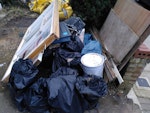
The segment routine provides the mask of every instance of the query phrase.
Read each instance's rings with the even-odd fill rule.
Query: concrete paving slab
[[[133,86],[133,87],[129,93],[128,92],[128,97],[131,98],[132,96],[133,102],[138,103],[138,105],[139,105],[142,112],[143,113],[150,113],[150,106],[149,108],[150,104],[150,88],[148,87],[142,86],[141,87],[137,81]],[[144,78],[148,83],[149,85],[150,83],[150,63],[146,64],[146,65],[142,73],[139,78]]]
[[[149,104],[150,104],[150,99],[148,98],[142,98],[138,97],[138,101],[142,104],[142,103]]]
[[[6,90],[0,92],[0,113],[21,113],[23,112],[19,112],[11,98],[11,94],[9,93],[8,89],[4,89]]]
[[[141,106],[139,101],[134,91],[133,92],[133,88],[131,88],[131,89],[127,95],[127,98],[132,99],[134,104],[137,104],[140,108],[141,110]]]
[[[150,48],[150,35],[149,35],[144,42],[145,45],[149,48]]]
[[[107,95],[106,97],[102,98],[99,100],[100,102],[98,109],[98,113],[141,113],[141,109],[140,111],[139,106],[134,104],[132,100],[128,99],[122,95]]]
[[[139,87],[136,85],[134,85],[133,88],[135,92],[135,93],[138,97],[149,98],[150,98],[150,89],[146,89],[146,88]]]
[[[146,77],[150,82],[150,72],[146,71],[142,72],[143,73],[139,76],[142,77]]]
[[[150,111],[147,111],[143,110],[142,113],[150,113]]]
[[[149,113],[150,113],[150,104],[144,103],[141,104],[142,110],[143,111],[149,111]]]
[[[148,63],[144,68],[143,72],[144,72],[147,71],[145,72],[150,72],[150,64]],[[150,74],[150,73],[149,73],[149,74]]]

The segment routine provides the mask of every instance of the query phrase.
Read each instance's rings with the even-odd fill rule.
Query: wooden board
[[[30,38],[30,40],[25,43],[18,53],[17,53],[20,58],[26,58],[24,59],[28,58],[33,59],[38,56],[38,54],[42,51],[48,46],[57,38],[59,37],[59,25],[58,8],[58,1],[56,0],[54,0],[48,8],[49,10],[46,15],[43,16],[43,19],[40,20],[42,21],[40,26],[39,27],[39,28],[35,34]]]
[[[38,44],[33,47],[31,48],[33,48],[31,52],[30,53],[26,55],[25,60],[26,58],[33,59],[38,56],[38,54],[46,48],[57,38],[59,38],[59,21],[58,6],[58,0],[54,0],[54,4],[50,4],[55,6],[52,7],[52,10],[51,19],[46,17],[46,18],[43,23],[44,25],[42,26],[42,30],[39,32],[42,33],[41,31],[43,30],[44,32],[48,29],[48,35],[42,36],[42,37],[43,40],[40,39],[41,38],[39,35],[39,39],[36,40],[38,43]],[[47,23],[50,29],[47,28],[46,27]],[[48,24],[48,22],[50,19],[50,24]],[[34,45],[33,43],[32,45]],[[35,41],[34,42],[35,44]]]
[[[117,14],[131,29],[139,36],[143,35],[142,34],[150,24],[150,11],[144,8],[138,4],[133,0],[118,0],[116,4],[115,5],[114,10]]]
[[[8,82],[9,75],[11,71],[13,64],[20,58],[25,58],[23,59],[29,58],[34,62],[33,60],[48,46],[57,38],[59,38],[59,24],[58,7],[58,0],[54,0],[44,11],[28,28],[17,50],[13,57],[13,58],[1,81],[6,82]]]
[[[145,31],[143,33],[139,39],[133,47],[122,61],[120,65],[119,64],[118,68],[120,72],[127,63],[133,55],[137,49],[144,41],[150,34],[150,24]]]
[[[127,54],[139,38],[138,37],[128,26],[128,25],[125,24],[118,16],[114,11],[113,9],[112,9],[109,14],[101,30],[100,31],[100,36],[103,41],[104,44],[109,53],[114,57],[115,62],[120,63],[122,60]]]

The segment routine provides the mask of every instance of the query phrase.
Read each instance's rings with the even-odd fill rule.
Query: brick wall
[[[129,90],[133,87],[133,85],[136,81],[137,79],[141,74],[146,64],[147,59],[142,58],[138,58],[132,57],[130,60],[127,68],[124,75],[123,74],[124,83],[122,83],[119,87],[119,89],[125,91],[126,95],[127,94]]]
[[[137,50],[132,58],[131,58],[127,67],[124,76],[123,74],[124,83],[122,83],[119,87],[119,89],[125,91],[127,94],[128,92],[131,88],[132,88],[134,83],[135,83],[137,79],[141,74],[145,66],[147,61],[149,61],[150,57],[150,49],[145,46],[147,45],[142,44]]]
[[[137,50],[134,55],[134,57],[139,58],[145,58],[150,59],[150,50],[144,43],[142,44],[141,44],[139,48]]]

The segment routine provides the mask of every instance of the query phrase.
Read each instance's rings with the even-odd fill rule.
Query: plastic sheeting
[[[25,94],[21,96],[23,96],[23,102],[24,102],[26,107],[22,106],[24,109],[29,111],[33,113],[50,113],[50,106],[48,104],[47,96],[47,92],[46,79],[42,78],[40,78],[23,93]]]
[[[84,46],[80,39],[76,36],[75,37],[70,40],[72,41],[67,42],[63,44],[62,43],[62,48],[63,48],[71,52],[81,52]]]
[[[95,40],[94,40],[92,41],[91,41],[87,44],[86,44],[82,50],[81,54],[84,54],[82,55],[89,53],[97,53],[101,54],[102,52],[102,48],[99,42]]]
[[[84,45],[87,45],[90,41],[94,40],[91,34],[86,33],[84,36]]]
[[[20,60],[16,61],[12,68],[12,70],[10,74],[9,85],[12,96],[14,99],[18,108],[20,111],[24,111],[26,107],[25,103],[24,102],[24,92],[25,92],[27,87],[28,87],[36,80],[36,76],[38,72],[37,68],[34,66],[33,65],[32,61],[28,59],[27,60],[19,59]]]
[[[10,83],[12,84],[15,89],[23,89],[27,86],[31,84],[34,80],[38,72],[37,68],[34,66],[33,65],[32,61],[28,59],[27,60],[19,59],[20,60],[16,61],[12,68],[10,79]]]
[[[102,52],[102,47],[100,43],[98,42],[100,41],[95,40],[91,34],[86,33],[84,36],[84,47],[81,52],[82,56],[83,55],[87,53],[97,53],[101,54]]]
[[[83,95],[86,100],[87,100],[89,104],[88,108],[90,109],[96,107],[97,103],[98,103],[98,99],[103,96],[107,94],[107,85],[101,77],[93,76],[86,75],[82,77],[79,77],[77,78],[76,87],[80,94]]]
[[[49,79],[48,77],[46,84],[47,82],[48,92],[48,101],[49,105],[53,107],[58,109],[54,109],[59,113],[83,113],[84,110],[81,104],[85,105],[84,104],[80,102],[80,99],[76,90],[75,87],[76,78],[78,74],[77,71],[70,68],[63,67],[57,70],[54,74],[53,73]]]
[[[74,66],[79,64],[80,62],[79,58],[80,59],[81,58],[81,54],[77,52],[69,52],[63,49],[60,49],[60,48],[56,51],[55,56],[53,60],[52,68],[52,72],[54,72],[59,68],[63,66],[72,66],[73,65]],[[70,58],[73,60],[69,62],[68,63],[67,59]]]
[[[59,48],[50,49],[46,49],[43,56],[42,62],[39,66],[39,67],[50,68],[48,69],[52,71],[50,72],[54,72],[59,68],[63,66],[67,66],[76,68],[79,64],[80,63],[81,53],[80,53],[83,47],[83,44],[78,37],[74,37],[76,38],[68,42],[64,43],[63,42]],[[68,61],[68,59],[73,59],[70,61]]]

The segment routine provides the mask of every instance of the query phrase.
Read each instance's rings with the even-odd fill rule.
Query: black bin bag
[[[92,76],[86,75],[82,77],[78,77],[76,83],[76,87],[79,92],[87,101],[89,105],[88,104],[88,109],[91,109],[95,108],[98,103],[98,99],[103,96],[107,94],[107,85],[104,81],[103,78],[101,78],[96,76]]]
[[[70,68],[63,67],[59,69],[56,72],[51,75],[51,77],[46,80],[48,91],[48,101],[49,105],[55,109],[56,111],[56,113],[83,113],[84,109],[84,105],[78,94],[77,89],[76,91],[75,84],[77,75],[77,71]]]
[[[26,108],[26,106],[24,102],[24,95],[26,94],[24,94],[27,88],[28,87],[35,81],[36,77],[36,76],[38,72],[37,68],[33,65],[32,61],[28,59],[27,60],[19,59],[19,60],[15,62],[12,68],[12,70],[10,74],[9,82],[9,86],[11,93],[11,94],[15,101],[17,106],[20,111],[24,111]]]
[[[33,113],[50,113],[50,106],[48,105],[47,94],[46,79],[44,78],[39,78],[34,84],[29,87],[25,93],[24,98],[24,103],[26,104],[28,111],[32,112]]]
[[[23,89],[30,85],[30,84],[34,82],[35,79],[38,72],[37,68],[33,65],[32,61],[28,59],[27,60],[19,59],[20,60],[16,61],[12,68],[12,70],[10,74],[10,77],[9,82],[14,88],[20,90],[18,89]]]

